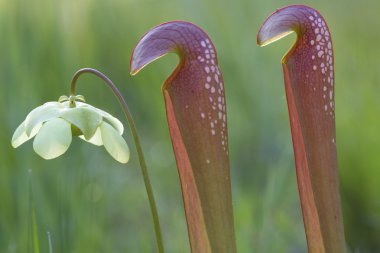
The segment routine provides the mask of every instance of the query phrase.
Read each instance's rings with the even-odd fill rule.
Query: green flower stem
[[[103,80],[111,89],[114,94],[117,98],[120,104],[128,122],[135,144],[144,181],[150,205],[155,230],[158,249],[159,253],[163,253],[164,251],[160,225],[155,201],[148,173],[146,164],[141,146],[141,145],[133,119],[126,102],[120,92],[111,80],[106,76],[102,73],[94,69],[88,68],[84,68],[77,71],[74,75],[71,82],[70,95],[75,95],[75,88],[76,82],[80,75],[86,73],[94,74]]]

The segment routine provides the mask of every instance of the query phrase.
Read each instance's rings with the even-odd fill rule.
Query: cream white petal
[[[120,135],[122,135],[124,131],[124,128],[122,123],[115,117],[114,117],[110,114],[104,111],[97,108],[96,108],[102,115],[103,116],[105,121],[109,123],[119,134]]]
[[[35,138],[33,143],[33,147],[36,153],[45,159],[52,159],[57,157],[61,155],[66,152],[70,145],[72,140],[71,127],[70,123],[63,119],[59,118],[55,118],[43,124],[41,128],[38,132]]]
[[[25,121],[21,123],[15,131],[12,137],[12,147],[15,148],[19,147],[21,145],[27,141],[35,136],[40,129],[42,125],[42,123],[39,124],[35,126],[31,132],[32,133],[28,136],[25,131]]]
[[[87,141],[83,135],[82,135],[78,137],[86,141],[87,142],[88,142],[97,146],[101,146],[103,145],[103,141],[102,140],[100,128],[97,128],[97,129],[94,135],[88,140]]]
[[[108,123],[119,132],[120,135],[122,135],[124,131],[124,128],[122,123],[118,119],[107,112],[83,102],[80,102],[76,101],[76,107],[81,108],[89,108],[99,113],[107,123]],[[69,106],[69,101],[61,103],[67,107]]]
[[[51,119],[58,117],[61,112],[63,108],[62,104],[57,102],[48,102],[43,105],[36,108],[29,113],[25,120],[25,131],[28,137],[31,133],[34,128],[34,127]]]
[[[105,122],[102,122],[99,127],[101,132],[102,139],[104,146],[110,155],[116,160],[122,163],[127,163],[129,159],[130,153],[128,146],[126,142],[120,134],[109,124]]]
[[[72,108],[65,110],[61,113],[59,117],[64,119],[68,121],[80,129],[84,136],[87,140],[91,138],[95,133],[99,125],[102,121],[102,117],[99,113],[94,110],[90,108],[82,107],[75,107],[77,108]]]

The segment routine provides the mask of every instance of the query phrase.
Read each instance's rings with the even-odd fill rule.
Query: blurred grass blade
[[[51,236],[50,232],[47,232],[48,242],[49,253],[53,253],[53,249],[52,244]]]
[[[144,35],[134,49],[131,61],[131,73],[135,74],[147,64],[170,52],[176,52],[180,57],[180,63],[172,74],[166,81],[162,88],[164,94],[168,124],[180,178],[192,253],[201,252],[230,253],[236,252],[233,218],[230,179],[226,111],[223,80],[218,64],[215,48],[207,34],[198,27],[191,23],[180,21],[174,21],[157,26]]]
[[[259,45],[266,45],[292,32],[297,32],[297,41],[282,60],[285,86],[292,134],[298,184],[309,253],[341,253],[346,252],[343,223],[341,211],[337,165],[334,100],[334,82],[333,51],[329,30],[322,16],[315,10],[309,7],[300,5],[295,5],[279,9],[268,18],[259,31],[257,40]]]
[[[34,253],[38,253],[40,252],[39,247],[38,228],[36,218],[34,202],[32,204],[32,220],[33,238],[33,243]]]
[[[31,236],[32,242],[32,252],[35,253],[39,253],[40,251],[39,247],[38,228],[36,217],[35,206],[33,194],[33,185],[32,180],[33,182],[32,175],[32,170],[29,170],[29,193],[30,213],[30,221],[29,232],[30,234],[29,239]]]

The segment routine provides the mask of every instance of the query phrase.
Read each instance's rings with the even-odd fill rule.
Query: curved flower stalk
[[[129,159],[129,149],[125,141],[122,136],[124,130],[121,122],[117,119],[108,113],[83,102],[75,101],[84,99],[81,95],[69,97],[62,96],[59,102],[48,102],[29,113],[25,120],[16,130],[12,139],[12,146],[16,148],[28,140],[36,136],[33,145],[34,150],[44,159],[53,159],[65,153],[72,141],[72,136],[78,136],[84,140],[95,145],[100,146],[104,145],[106,149],[114,159],[122,163],[126,163]]]
[[[73,136],[78,136],[88,142],[99,146],[103,145],[113,158],[122,163],[126,163],[129,158],[129,150],[125,141],[121,136],[124,130],[120,121],[106,112],[84,103],[84,97],[80,95],[75,95],[76,85],[77,80],[82,74],[89,73],[101,78],[104,82],[111,90],[116,97],[121,107],[129,125],[135,144],[151,210],[156,236],[158,251],[160,253],[164,253],[160,224],[153,192],[149,178],[146,164],[137,132],[133,119],[125,100],[120,92],[111,80],[102,73],[94,69],[88,68],[77,70],[72,79],[70,89],[70,97],[65,96],[61,96],[58,102],[49,102],[35,109],[28,115],[26,119],[16,130],[12,139],[12,146],[16,148],[26,141],[36,136],[33,146],[36,152],[45,159],[50,159],[55,158],[65,153],[69,146]]]
[[[180,178],[187,222],[190,242],[192,252],[202,252],[232,253],[236,251],[234,232],[231,193],[227,130],[226,107],[222,75],[219,68],[215,48],[207,34],[194,24],[182,21],[175,21],[162,24],[152,29],[142,37],[134,49],[131,60],[131,74],[135,74],[146,65],[164,55],[171,52],[178,54],[180,58],[180,63],[171,75],[165,82],[162,88],[165,101],[168,124]]]
[[[339,190],[339,182],[337,170],[337,161],[335,127],[334,88],[334,65],[333,51],[330,33],[323,17],[315,10],[309,7],[300,5],[295,5],[280,9],[267,18],[258,34],[257,41],[260,46],[269,44],[293,32],[297,33],[297,41],[282,60],[284,78],[291,128],[299,192],[309,252],[314,253],[326,252],[331,253],[342,253],[346,251]]]

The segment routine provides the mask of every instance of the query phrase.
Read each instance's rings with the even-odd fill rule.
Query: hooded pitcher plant
[[[140,39],[133,52],[131,60],[131,74],[135,74],[146,65],[164,55],[172,52],[179,55],[180,61],[175,70],[165,82],[162,88],[165,101],[167,120],[181,184],[191,248],[191,252],[198,253],[214,252],[219,253],[231,253],[236,252],[231,194],[226,107],[223,79],[219,66],[215,48],[208,35],[201,29],[193,24],[182,21],[175,21],[162,24],[150,30]]]
[[[157,242],[158,252],[163,253],[164,249],[162,241],[161,231],[155,201],[148,174],[147,168],[136,128],[133,119],[126,102],[120,92],[110,79],[100,72],[94,69],[88,68],[84,68],[76,72],[72,78],[69,97],[64,95],[60,97],[58,101],[48,102],[31,111],[16,130],[12,138],[12,146],[16,148],[25,142],[34,137],[33,147],[37,154],[46,159],[53,159],[65,153],[70,146],[73,136],[77,136],[85,141],[98,146],[103,146],[114,159],[122,163],[127,163],[130,154],[128,146],[122,136],[124,129],[122,123],[116,118],[104,111],[85,103],[85,98],[81,95],[75,95],[76,83],[79,77],[84,73],[92,74],[102,79],[111,90],[116,97],[123,111],[129,125],[134,140],[147,193],[153,219]]]
[[[341,209],[337,165],[336,136],[335,129],[334,78],[334,57],[330,32],[324,19],[319,12],[309,7],[300,5],[295,5],[280,9],[267,18],[260,30],[257,37],[257,43],[261,46],[269,44],[293,32],[297,33],[297,39],[294,45],[282,59],[283,72],[293,143],[298,186],[309,253],[342,253],[346,252],[344,232]]]

